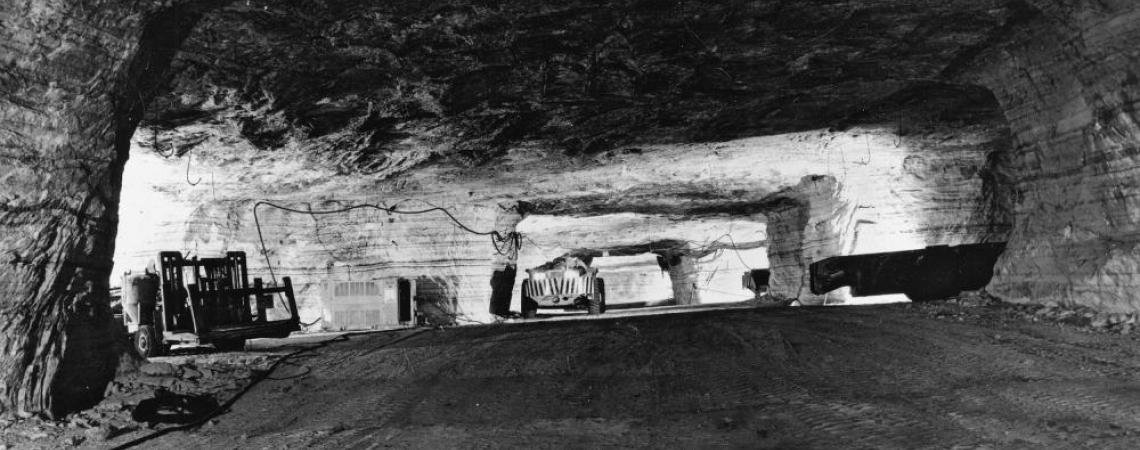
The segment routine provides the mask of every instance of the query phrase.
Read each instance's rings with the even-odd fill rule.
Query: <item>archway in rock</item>
[[[111,371],[104,291],[111,266],[121,174],[131,136],[171,57],[178,76],[149,114],[147,132],[207,169],[260,161],[241,174],[248,197],[231,197],[223,206],[191,209],[203,223],[245,225],[254,194],[311,203],[374,200],[377,191],[468,206],[471,218],[496,227],[497,205],[506,200],[528,200],[547,214],[642,212],[692,216],[725,213],[781,215],[791,206],[787,231],[768,234],[791,250],[769,255],[794,281],[814,248],[859,252],[860,236],[923,230],[960,237],[999,234],[1012,224],[1010,243],[991,288],[1012,299],[1072,301],[1120,311],[1134,311],[1136,221],[1132,219],[1136,137],[1136,59],[1130,51],[1138,6],[1127,1],[1086,3],[1037,0],[994,7],[963,2],[911,2],[906,9],[882,3],[849,10],[772,2],[714,5],[619,2],[607,9],[577,4],[476,7],[393,3],[362,8],[350,1],[321,4],[256,2],[226,6],[206,17],[193,35],[185,38],[204,8],[225,6],[206,1],[154,11],[96,1],[67,4],[36,1],[1,7],[0,41],[6,42],[0,74],[4,196],[0,216],[6,261],[1,276],[0,404],[5,413],[65,412],[96,399]],[[959,230],[922,219],[862,222],[845,212],[841,223],[822,220],[817,196],[838,198],[830,212],[872,208],[826,193],[875,184],[872,168],[893,158],[920,181],[891,187],[944,186],[946,178],[995,187],[967,194],[980,199]],[[979,147],[1007,140],[1013,151],[982,151],[982,164],[943,164],[937,132],[910,134],[909,111],[891,96],[922,86],[943,86],[968,97],[977,85],[995,93],[1003,119],[995,129],[959,123]],[[283,262],[312,255],[286,255],[301,226],[311,237],[313,224],[281,219],[278,255]],[[483,285],[494,254],[462,244],[448,261],[478,260]],[[258,176],[292,167],[285,183],[258,185]],[[895,120],[861,120],[869,106],[884,105]],[[961,203],[961,197],[919,194],[910,201]],[[899,146],[907,138],[939,145]],[[450,184],[442,196],[432,190],[442,180]],[[915,224],[914,230],[891,230],[896,223]],[[989,133],[1007,127],[1012,140]],[[247,232],[226,230],[241,242]],[[304,195],[310,189],[337,195]]]
[[[745,269],[744,256],[754,265],[765,265],[763,250],[766,243],[763,218],[722,214],[699,216],[672,216],[656,214],[621,213],[581,216],[565,216],[533,214],[523,219],[515,229],[525,237],[518,261],[521,270],[539,266],[557,257],[569,256],[596,261],[612,258],[622,258],[630,267],[615,266],[619,271],[636,272],[643,276],[653,272],[669,286],[670,293],[666,300],[652,297],[623,298],[607,295],[616,303],[631,301],[649,304],[704,304],[702,291],[716,290],[708,299],[724,299],[726,291],[730,298],[735,293],[740,300],[751,297],[740,291],[740,275]],[[719,272],[720,266],[727,266],[725,273]],[[607,286],[618,286],[607,279]]]
[[[24,2],[0,6],[0,41],[4,42],[0,83],[4,93],[0,103],[0,156],[4,161],[0,174],[5,186],[0,211],[0,227],[6,262],[0,274],[0,408],[3,415],[44,413],[58,415],[94,404],[115,371],[118,358],[107,302],[107,283],[114,248],[121,178],[131,137],[147,102],[161,89],[169,62],[201,16],[201,8],[180,6],[159,10],[110,2]]]

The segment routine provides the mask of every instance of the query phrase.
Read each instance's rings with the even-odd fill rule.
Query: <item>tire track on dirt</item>
[[[808,448],[946,448],[959,445],[1010,448],[1136,447],[1140,429],[1140,377],[1119,370],[1138,364],[1140,357],[1116,336],[1082,336],[1066,342],[1067,331],[1036,324],[1010,329],[928,317],[919,308],[884,307],[715,312],[585,321],[460,328],[429,332],[394,346],[365,340],[331,346],[305,364],[320,364],[306,377],[278,383],[294,390],[252,400],[234,416],[257,418],[261,407],[296,408],[264,419],[280,432],[254,435],[244,446],[261,448],[305,443],[318,448],[372,448],[378,445],[480,448],[578,446],[656,447],[741,446]],[[222,425],[193,439],[204,447],[234,445],[226,436],[237,428]]]
[[[998,395],[1007,401],[1038,417],[1046,419],[1085,417],[1108,422],[1120,427],[1140,432],[1140,383],[1119,383],[1108,385],[1099,380],[1086,380],[1059,382],[1044,382],[1010,386],[998,391]]]

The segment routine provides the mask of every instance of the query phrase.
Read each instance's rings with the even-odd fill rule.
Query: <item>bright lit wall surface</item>
[[[598,268],[598,277],[605,280],[607,304],[643,303],[649,306],[665,303],[671,300],[673,295],[669,275],[659,269],[656,256],[652,254],[640,254],[642,255],[602,257],[593,258],[592,266]]]
[[[698,287],[702,304],[733,302],[750,300],[754,298],[754,293],[743,287],[742,278],[744,274],[752,269],[765,269],[769,267],[766,247],[738,251],[730,249],[722,250],[698,260]]]

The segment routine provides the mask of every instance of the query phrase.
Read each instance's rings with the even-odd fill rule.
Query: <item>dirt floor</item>
[[[7,445],[35,442],[109,448],[142,438],[139,448],[552,448],[642,447],[857,448],[1140,448],[1140,345],[1127,328],[1089,325],[1099,319],[1090,313],[1013,306],[946,303],[852,307],[696,310],[662,315],[622,316],[619,312],[601,320],[561,320],[353,335],[304,351],[329,336],[284,341],[293,347],[261,350],[246,354],[187,355],[167,359],[183,371],[187,360],[202,367],[205,359],[265,358],[301,350],[273,366],[271,372],[253,371],[251,388],[228,411],[188,431],[169,430],[167,424],[142,424],[110,438],[61,441],[65,433],[36,440],[15,439]],[[1109,321],[1124,326],[1138,317],[1121,317]]]

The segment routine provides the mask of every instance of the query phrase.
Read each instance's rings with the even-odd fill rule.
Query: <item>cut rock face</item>
[[[444,166],[383,181],[364,179],[313,162],[301,151],[280,151],[262,159],[258,150],[214,140],[203,142],[196,151],[194,171],[215,183],[190,186],[184,181],[185,161],[159,157],[137,146],[132,161],[145,171],[128,167],[126,180],[142,203],[124,205],[122,227],[141,231],[122,238],[116,272],[143,267],[158,250],[171,249],[207,256],[235,249],[258,255],[261,247],[252,215],[253,202],[268,197],[300,209],[329,210],[372,201],[411,210],[437,205],[447,207],[462,222],[476,231],[523,232],[520,270],[569,252],[626,249],[652,254],[660,242],[718,242],[725,249],[770,241],[777,251],[768,258],[782,266],[791,253],[800,252],[792,278],[800,279],[810,261],[828,256],[910,249],[931,245],[969,243],[1001,238],[1007,225],[995,220],[993,201],[985,194],[991,154],[1001,151],[1007,140],[1002,127],[985,124],[959,129],[943,125],[913,128],[903,137],[892,127],[856,127],[847,131],[798,133],[711,144],[659,145],[644,148],[640,154],[586,161],[522,151],[497,163],[493,178],[481,170]],[[362,209],[339,215],[309,216],[262,208],[258,215],[272,265],[289,270],[298,289],[304,323],[320,319],[323,283],[353,277],[382,279],[400,277],[421,281],[442,308],[470,320],[487,321],[491,274],[512,260],[497,254],[488,237],[469,234],[440,213],[411,216]],[[788,198],[806,205],[809,197],[814,204],[800,230],[808,238],[772,234],[772,220],[781,219]],[[521,200],[528,205],[528,218],[507,220],[502,205]],[[251,276],[269,278],[262,258],[250,257]],[[804,177],[821,180],[809,193],[801,183]],[[615,209],[645,213],[607,214]],[[738,272],[730,288],[740,289]],[[780,291],[794,297],[797,291]]]
[[[397,3],[365,6],[341,2],[320,6],[268,4],[226,9],[210,15],[185,45],[169,95],[156,101],[136,142],[135,161],[153,168],[126,182],[158,187],[146,202],[170,206],[175,213],[160,215],[143,207],[123,215],[149,224],[123,226],[150,231],[151,242],[122,242],[116,271],[143,265],[156,246],[178,244],[186,252],[263,251],[250,232],[250,204],[267,197],[317,209],[367,202],[426,201],[458,210],[466,222],[500,229],[496,205],[523,200],[535,214],[587,216],[626,212],[693,218],[722,215],[751,218],[779,211],[780,199],[806,176],[831,176],[842,196],[844,223],[833,226],[838,244],[819,247],[814,237],[779,244],[801,254],[796,271],[824,252],[866,252],[975,241],[1009,222],[993,223],[983,194],[986,156],[1007,144],[1004,123],[989,93],[974,86],[934,81],[957,53],[981,44],[1016,11],[934,2],[901,11],[868,5],[857,28],[850,26],[851,10],[777,4],[705,5],[616,2],[603,9],[580,3],[470,8]],[[320,283],[351,276],[421,279],[441,313],[484,321],[489,275],[511,260],[486,251],[486,240],[464,236],[439,216],[417,219],[361,214],[314,217],[265,214],[269,261],[297,272],[304,322],[320,319]],[[949,11],[968,19],[948,40],[937,30],[909,31]],[[601,242],[621,231],[604,227],[570,248],[605,249],[618,244]],[[199,55],[240,55],[243,64],[211,64]],[[828,30],[818,42],[804,29]],[[831,216],[826,205],[808,213]],[[832,44],[861,41],[860,48]],[[328,40],[309,39],[315,29]],[[158,162],[154,150],[173,158]],[[907,51],[891,50],[905,41]]]
[[[589,157],[654,143],[713,142],[845,125],[902,90],[939,80],[939,73],[989,39],[1020,10],[1012,6],[960,1],[920,0],[901,5],[869,2],[823,4],[768,1],[719,3],[617,0],[604,4],[576,1],[482,4],[395,1],[380,3],[340,0],[320,3],[258,1],[209,14],[183,48],[170,93],[154,102],[151,122],[164,130],[198,124],[232,123],[238,130],[238,138],[264,150],[303,145],[316,158],[336,165],[345,172],[385,177],[442,159],[467,165],[489,163],[521,142],[539,141],[553,151]],[[197,137],[171,138],[180,154],[191,149]]]
[[[302,297],[317,299],[321,282],[359,276],[416,278],[445,315],[487,320],[488,277],[513,260],[439,217],[361,213],[321,217],[265,212],[266,237],[253,232],[252,204],[263,197],[320,209],[364,202],[430,202],[448,207],[469,227],[481,231],[516,227],[501,217],[501,203],[526,202],[533,214],[586,216],[627,212],[671,216],[766,216],[774,293],[801,297],[804,265],[821,256],[1009,239],[991,290],[1013,300],[1085,304],[1120,313],[1140,309],[1137,204],[1138,78],[1133,50],[1140,6],[1128,1],[1078,2],[1042,0],[1002,3],[946,1],[835,3],[761,1],[744,3],[616,1],[603,8],[580,2],[486,5],[410,2],[181,2],[140,5],[94,0],[69,4],[35,1],[1,6],[0,99],[0,242],[4,251],[0,282],[0,408],[4,414],[60,413],[95,401],[114,368],[106,302],[107,281],[160,249],[210,253],[241,249],[297,274]],[[141,182],[150,203],[124,207],[118,241],[120,187]],[[152,169],[122,178],[127,157]],[[319,302],[308,301],[307,321],[319,315]],[[147,131],[129,141],[141,119]]]
[[[0,270],[0,365],[0,415],[62,414],[94,404],[115,372],[118,354],[111,328],[107,286],[114,248],[122,170],[129,152],[129,141],[147,100],[152,97],[174,52],[198,17],[193,11],[146,12],[141,5],[110,2],[32,2],[0,5],[0,66],[0,131],[0,227],[0,244],[6,262]]]
[[[1130,50],[1140,22],[1126,18],[1140,13],[1140,6],[1130,2],[1109,2],[1095,7],[1045,1],[1033,3],[1040,9],[1005,42],[980,54],[974,70],[965,76],[992,89],[1007,115],[1017,144],[1009,159],[1009,169],[1014,178],[1017,196],[1010,242],[998,266],[990,291],[1013,301],[1088,305],[1109,312],[1133,312],[1140,308],[1136,291],[1140,286],[1140,259],[1135,250],[1140,223],[1136,218],[1138,186],[1136,151],[1140,136],[1136,107],[1140,94],[1137,55]]]

